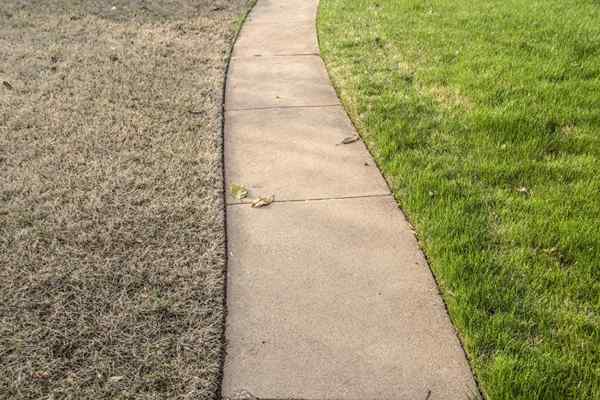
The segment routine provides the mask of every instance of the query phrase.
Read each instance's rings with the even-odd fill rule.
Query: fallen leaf
[[[3,86],[10,90],[14,89],[13,88],[12,85],[8,82],[6,81],[1,82],[3,83]]]
[[[117,382],[121,381],[124,377],[122,376],[113,376],[108,379],[109,382]]]
[[[339,143],[336,145],[343,145],[353,143],[361,139],[360,138],[360,137],[356,135],[354,136],[346,137]]]
[[[39,372],[35,372],[32,374],[32,378],[36,380],[47,380],[49,379],[49,375],[47,372],[41,371],[37,371]]]
[[[274,200],[274,195],[269,196],[271,197],[260,197],[254,200],[251,205],[252,208],[259,208],[269,206]]]
[[[248,195],[248,190],[244,187],[242,185],[232,184],[230,188],[231,193],[233,197],[239,200],[241,200],[247,197]]]
[[[258,400],[257,397],[252,394],[252,393],[245,389],[240,389],[242,390],[238,390],[233,393],[232,397],[228,398],[231,400]]]
[[[558,248],[554,247],[551,248],[542,250],[544,253],[552,255],[557,253],[558,252]]]

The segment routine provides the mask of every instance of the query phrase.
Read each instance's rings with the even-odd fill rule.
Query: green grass
[[[397,199],[414,224],[485,394],[491,399],[600,399],[600,2],[592,0],[508,0],[504,1],[426,0],[322,0],[319,23],[321,50],[340,96],[391,185]]]

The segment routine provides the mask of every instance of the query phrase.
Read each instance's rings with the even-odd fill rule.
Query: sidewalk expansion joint
[[[224,112],[245,111],[261,110],[282,109],[287,109],[310,108],[316,108],[335,107],[339,107],[343,106],[339,103],[335,104],[311,105],[304,105],[282,106],[269,106],[259,107],[237,108],[226,108]]]
[[[280,397],[276,398],[270,397],[261,397],[260,399],[256,397],[256,400],[310,400],[308,399],[296,397]],[[341,398],[333,397],[335,398],[328,398],[316,399],[317,400],[345,400]],[[220,400],[237,400],[233,397],[224,397]],[[362,399],[365,400],[370,400],[368,399]],[[373,399],[376,400],[378,399]]]
[[[317,56],[321,57],[319,52],[302,52],[298,53],[289,53],[267,54],[257,54],[241,56],[234,56],[230,59],[234,60],[238,60],[258,58],[266,58],[289,57],[296,57]]]
[[[273,203],[289,203],[312,202],[320,201],[337,200],[346,200],[368,198],[393,197],[392,193],[383,193],[381,194],[362,195],[350,196],[328,197],[315,198],[295,199],[278,200],[274,200]],[[227,203],[227,206],[251,205],[251,202],[235,202],[233,203]]]
[[[271,397],[261,397],[260,399],[256,397],[256,400],[309,400],[309,399],[297,397],[279,397],[275,398]],[[325,398],[325,397],[321,399],[310,399],[313,400],[343,400],[345,399],[335,397],[331,398]],[[237,400],[233,397],[224,397],[220,400]],[[371,400],[369,399],[361,399],[364,400]],[[377,399],[372,399],[375,400],[379,400]]]
[[[249,25],[250,24],[257,26],[288,26],[291,24],[300,24],[304,23],[307,24],[314,23],[315,18],[304,17],[296,18],[287,18],[285,23],[280,21],[273,22],[267,21],[262,21],[258,20],[254,17],[250,16],[247,21]]]

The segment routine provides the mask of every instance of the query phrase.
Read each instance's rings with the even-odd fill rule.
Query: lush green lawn
[[[398,200],[414,224],[449,307],[451,316],[461,335],[484,393],[491,399],[600,399],[600,3],[596,0],[479,0],[322,0],[319,24],[321,49],[336,86],[351,115],[393,187]]]

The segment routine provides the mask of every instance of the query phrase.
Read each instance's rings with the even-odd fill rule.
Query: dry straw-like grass
[[[216,394],[222,347],[224,252],[220,111],[224,67],[236,24],[245,6],[246,0],[158,0],[100,1],[58,0],[38,1],[4,0],[0,8],[0,82],[0,124],[0,399],[116,399],[211,398]]]

